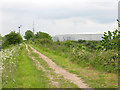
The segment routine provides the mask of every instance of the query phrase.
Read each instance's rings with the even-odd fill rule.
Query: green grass
[[[14,86],[15,82],[14,83],[14,78],[16,75],[17,69],[17,65],[18,57],[22,50],[22,45],[19,46],[17,45],[13,47],[11,47],[8,49],[4,50],[3,54],[5,54],[4,59],[2,57],[3,63],[2,68],[3,66],[2,73],[2,87],[5,88],[9,88]],[[14,51],[15,52],[12,51],[13,49]]]
[[[49,67],[46,61],[45,62],[42,58],[38,58],[39,55],[36,53],[32,52],[32,50],[31,50],[30,51],[30,47],[29,48],[30,52],[31,51],[28,55],[28,53],[25,47],[25,45],[23,45],[22,49],[19,53],[17,57],[18,57],[17,61],[19,62],[16,63],[17,67],[15,67],[15,71],[12,72],[12,74],[8,75],[7,70],[6,72],[9,77],[8,78],[4,78],[4,84],[5,82],[4,88],[76,88],[78,87],[74,84],[65,79],[63,78],[65,77],[60,76],[54,72],[55,71],[50,68]],[[38,68],[34,60],[31,59],[31,57],[36,57],[34,58],[40,62],[40,63],[45,69],[51,71],[49,72],[41,70],[43,69],[38,69]],[[51,81],[50,77],[54,78]],[[58,85],[55,83],[58,82]],[[9,69],[9,66],[8,67]],[[14,68],[13,69],[14,71]],[[62,79],[59,79],[60,78]]]
[[[32,52],[31,51],[30,56],[38,57],[40,56],[36,53]]]
[[[49,49],[43,48],[44,47],[39,48],[38,46],[32,45],[30,46],[32,46],[37,50],[51,59],[58,65],[70,72],[73,73],[77,74],[79,77],[83,77],[82,78],[85,82],[86,83],[91,87],[96,88],[116,88],[118,85],[118,78],[116,74],[111,73],[101,72],[96,70],[91,67],[84,67],[86,68],[80,67],[80,66],[76,64],[71,62],[69,59],[70,58],[67,58],[60,56],[56,54],[53,53],[55,52]]]
[[[58,78],[58,75],[60,74],[55,74],[54,70],[50,68],[49,67],[46,61],[45,61],[40,58],[36,59],[39,60],[40,64],[45,67],[45,69],[50,71],[49,74],[52,75],[54,81],[60,82],[58,83],[60,84],[59,88],[78,88],[78,86],[72,83],[68,80],[64,79],[64,77],[60,75]],[[47,72],[47,74],[48,74],[48,73]],[[59,78],[60,78],[60,79],[59,80]],[[58,88],[58,87],[57,86],[57,88]]]
[[[28,49],[31,51],[33,51],[30,47],[28,44]]]
[[[42,58],[34,58],[40,62],[40,65],[42,65],[42,67],[44,67],[45,68],[45,70],[49,71],[49,72],[45,72],[46,76],[52,76],[48,78],[51,78],[52,77],[53,79],[52,80],[49,80],[53,82],[57,82],[57,83],[60,83],[58,85],[57,84],[50,83],[51,86],[51,88],[78,88],[77,85],[73,84],[72,82],[69,81],[69,80],[66,80],[66,79],[65,80],[63,76],[59,76],[59,74],[56,74],[53,69],[50,68],[48,65],[46,61],[44,61]],[[34,54],[33,54],[34,55]],[[34,57],[35,57],[35,56]]]
[[[49,79],[45,76],[45,73],[41,70],[37,70],[37,69],[33,60],[29,57],[25,48],[25,46],[20,56],[19,57],[18,61],[17,74],[15,78],[15,86],[13,87],[24,88],[47,88],[51,86],[47,83],[49,83]]]

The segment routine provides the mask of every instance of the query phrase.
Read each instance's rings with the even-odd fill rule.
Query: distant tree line
[[[35,34],[30,30],[27,30],[25,33],[25,34],[24,38],[29,42],[31,41],[29,40],[36,42],[34,43],[47,44],[45,45],[49,44],[52,44],[53,42],[52,38],[49,34],[44,32],[40,32],[40,31]]]
[[[13,31],[8,34],[6,34],[3,38],[0,34],[0,40],[4,41],[2,43],[2,48],[6,48],[13,45],[19,44],[23,42],[23,40],[22,36],[18,33],[17,33],[14,31]],[[40,32],[40,31],[35,34],[30,30],[27,30],[25,33],[25,34],[24,38],[28,41],[29,40],[35,41],[36,39],[36,42],[42,42],[40,43],[51,42],[52,41],[52,37],[48,34],[43,32]]]
[[[25,33],[24,39],[25,38],[27,40],[28,40],[32,39],[30,40],[39,39],[37,38],[42,39],[44,38],[45,40],[45,38],[51,40],[52,40],[52,38],[49,34],[42,32],[40,32],[40,31],[35,34],[30,30],[27,30]]]

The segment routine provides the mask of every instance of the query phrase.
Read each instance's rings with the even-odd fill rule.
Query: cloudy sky
[[[54,35],[78,33],[102,33],[105,31],[111,30],[112,31],[116,29],[117,29],[117,24],[116,20],[118,16],[118,1],[120,0],[1,0],[0,3],[0,34],[4,35],[14,30],[14,31],[18,32],[18,26],[21,25],[22,25],[21,29],[21,33],[23,37],[25,31],[29,29],[32,30],[33,26],[33,22],[34,20],[35,28],[35,32],[41,31],[46,32],[53,36]]]

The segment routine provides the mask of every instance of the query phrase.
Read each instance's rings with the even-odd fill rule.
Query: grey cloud
[[[28,18],[29,16],[29,19],[32,15],[33,16],[39,19],[60,19],[69,18],[78,17],[89,18],[100,23],[110,23],[116,20],[117,18],[117,10],[103,10],[99,9],[95,8],[97,9],[92,8],[88,9],[84,8],[86,9],[83,8],[83,10],[67,8],[60,8],[54,9],[56,8],[50,9],[41,9],[41,8],[29,10],[28,8],[28,10],[24,9],[26,7],[19,8],[15,7],[17,8],[6,8],[8,9],[4,8],[2,10],[4,16],[5,13],[10,14],[11,14],[11,13],[15,15],[15,17],[13,18],[17,19],[19,17],[24,17],[24,16]]]
[[[4,27],[4,33],[8,32],[8,29],[14,29],[15,26],[17,31],[17,25],[21,24],[25,24],[24,25],[22,28],[23,32],[22,30],[22,34],[27,28],[28,27],[32,28],[32,22],[34,18],[37,19],[38,23],[40,23],[40,26],[43,23],[43,26],[47,27],[47,25],[42,22],[41,20],[49,21],[49,22],[53,24],[57,23],[55,21],[59,19],[59,20],[63,19],[78,18],[83,18],[78,20],[74,19],[73,22],[73,23],[77,23],[82,22],[80,23],[85,23],[85,20],[83,19],[89,19],[96,22],[103,24],[105,23],[108,24],[116,21],[117,17],[117,10],[115,9],[105,9],[97,8],[89,7],[93,5],[91,5],[87,8],[72,8],[72,6],[70,7],[59,7],[55,8],[51,7],[41,7],[27,4],[21,5],[23,4],[13,4],[11,5],[6,7],[2,7],[2,11],[3,19],[2,23]],[[95,5],[97,5],[107,7],[109,8],[109,3],[108,5],[103,3],[99,3]],[[39,27],[42,29],[45,28],[43,27]],[[55,31],[53,32],[57,33],[57,31]],[[62,30],[64,31],[62,32],[66,31],[67,32],[66,30]],[[75,27],[76,26],[72,27],[75,28]],[[95,28],[94,32],[96,30]],[[80,32],[82,32],[81,30]],[[106,5],[108,6],[105,6]],[[78,29],[79,31],[79,28]],[[72,29],[71,30],[72,32]],[[87,32],[87,29],[86,30]]]

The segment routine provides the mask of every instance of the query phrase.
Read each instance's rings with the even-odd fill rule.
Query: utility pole
[[[23,26],[21,25],[17,27],[19,28],[19,33],[20,35],[20,28]]]
[[[35,31],[34,26],[34,20],[33,23],[33,35]]]

